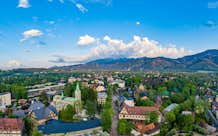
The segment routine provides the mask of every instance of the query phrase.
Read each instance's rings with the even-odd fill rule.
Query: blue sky
[[[117,58],[122,57],[141,57],[145,56],[152,57],[162,56],[166,57],[175,58],[209,49],[217,49],[218,39],[218,1],[214,0],[159,0],[2,0],[0,6],[0,68],[33,67],[47,67],[57,65],[67,65],[86,62],[95,59],[111,57]]]

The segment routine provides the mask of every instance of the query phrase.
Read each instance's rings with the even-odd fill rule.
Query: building
[[[74,106],[76,113],[79,113],[82,109],[82,105],[81,96],[81,92],[79,87],[79,83],[78,82],[76,87],[75,94],[75,105]]]
[[[107,93],[105,92],[102,92],[98,93],[98,95],[97,100],[98,104],[104,105],[106,101],[107,95]]]
[[[135,103],[133,98],[131,97],[130,97],[126,99],[125,97],[124,103],[129,106],[135,106]]]
[[[148,112],[152,112],[153,111],[157,112],[159,116],[158,121],[160,122],[161,119],[159,110],[155,107],[147,106],[129,106],[125,104],[124,105],[119,114],[119,119],[137,120],[148,120],[149,118],[149,116],[145,114]]]
[[[125,88],[125,81],[121,80],[114,80],[111,84],[113,85],[118,84],[118,87],[121,88]]]
[[[11,104],[11,93],[9,92],[3,92],[5,93],[0,93],[0,107],[1,105],[10,106]]]
[[[0,93],[0,111],[4,111],[6,108],[6,106],[10,106],[11,104],[11,93],[9,92],[3,92],[5,93]]]
[[[31,87],[28,88],[32,88],[27,91],[28,93],[28,98],[38,97],[42,92],[50,93],[54,92],[52,93],[58,93],[64,89],[65,85],[65,83],[58,83],[60,84],[52,85],[48,84],[47,86],[47,84],[39,85]]]
[[[73,105],[71,106],[75,107],[77,113],[78,112],[81,110],[81,92],[79,88],[79,84],[77,84],[75,92],[75,98],[71,97],[67,97],[63,95],[63,93],[62,91],[62,95],[55,95],[51,104],[52,105],[58,110],[56,111],[59,111],[66,108],[68,104],[69,105]]]
[[[24,125],[22,119],[18,119],[6,118],[0,118],[0,136],[22,136],[23,132],[23,129]]]
[[[166,113],[171,111],[177,107],[179,105],[175,103],[173,103],[171,104],[164,109],[163,112]]]
[[[43,135],[49,136],[47,135],[64,136],[62,135],[69,136],[81,136],[94,131],[98,131],[101,130],[101,123],[99,119],[95,119],[93,120],[84,121],[78,122],[65,122],[57,120],[51,120],[47,122],[45,123],[47,124],[40,125],[38,126],[38,130],[43,133]]]
[[[76,80],[76,78],[72,77],[71,76],[68,80],[68,83],[73,84]]]
[[[62,95],[55,95],[51,104],[52,105],[58,110],[56,111],[59,111],[66,108],[68,106],[66,105],[70,105],[74,106],[76,100],[74,99],[76,98],[71,97],[67,97],[63,95],[63,92]]]
[[[160,133],[160,129],[158,125],[156,125],[153,123],[152,123],[145,125],[144,122],[136,122],[135,125],[136,130],[142,134],[140,135],[147,136],[151,136],[156,135]]]
[[[148,98],[149,96],[147,92],[143,92],[139,93],[139,96],[141,100],[149,99]]]
[[[42,124],[49,120],[53,119],[57,119],[58,118],[57,114],[58,116],[58,113],[56,109],[54,108],[56,107],[51,106],[45,107],[45,105],[38,101],[34,101],[30,106],[28,110],[29,111],[28,115],[33,119],[37,121],[38,124]]]
[[[103,86],[97,86],[95,90],[98,92],[102,92],[106,91],[105,87]]]

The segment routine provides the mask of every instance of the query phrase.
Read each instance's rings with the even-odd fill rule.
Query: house
[[[169,98],[170,94],[171,93],[167,90],[166,90],[162,92],[161,95],[162,98]]]
[[[68,79],[68,83],[73,84],[76,80],[76,78],[74,77],[69,77]]]
[[[97,100],[98,104],[104,105],[106,101],[107,95],[107,93],[105,92],[99,92],[98,95]]]
[[[119,79],[115,80],[111,83],[113,85],[118,84],[118,87],[121,88],[125,88],[125,81],[124,81],[120,79],[118,80]]]
[[[166,113],[171,111],[177,107],[179,105],[175,103],[173,103],[171,104],[164,109],[163,112]]]
[[[125,98],[124,103],[129,106],[135,106],[135,103],[133,98],[131,97],[127,98]]]
[[[23,132],[24,123],[23,123],[22,119],[18,119],[6,118],[0,118],[0,136],[22,136]]]
[[[26,105],[27,103],[27,99],[19,99],[18,102],[19,105]]]
[[[95,90],[98,92],[102,92],[106,91],[105,87],[100,85],[101,86],[97,86]]]
[[[54,108],[56,107],[51,106],[45,107],[45,105],[38,101],[34,101],[30,106],[28,110],[29,111],[28,115],[33,119],[37,121],[38,124],[42,124],[51,119],[57,119],[58,117],[58,115],[57,117],[58,113],[56,109]]]
[[[149,99],[148,98],[149,96],[147,92],[143,92],[139,93],[139,96],[141,100]]]
[[[136,122],[135,125],[136,130],[139,132],[144,136],[151,136],[156,135],[160,133],[160,129],[158,125],[156,125],[153,123],[152,123],[145,125],[144,122]]]
[[[161,119],[159,110],[158,109],[158,108],[150,106],[129,106],[125,104],[124,104],[122,109],[121,110],[119,114],[119,119],[137,120],[145,120],[149,119],[149,116],[145,114],[148,112],[150,112],[154,111],[158,113],[159,117],[158,118],[159,123]]]

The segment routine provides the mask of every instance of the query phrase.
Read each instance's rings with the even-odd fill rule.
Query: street
[[[112,119],[112,126],[111,135],[114,136],[118,136],[117,130],[118,120],[118,107],[116,106],[117,96],[113,95],[112,98],[112,105],[114,113],[114,115]]]

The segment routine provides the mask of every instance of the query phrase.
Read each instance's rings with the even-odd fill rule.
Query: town
[[[218,135],[217,131],[218,125],[218,77],[217,73],[185,72],[132,72],[112,71],[84,72],[61,70],[56,70],[30,71],[26,72],[9,70],[9,71],[0,71],[0,136],[60,136],[64,135],[69,136],[84,136],[88,135],[93,136],[119,136],[117,135],[150,136],[193,135]]]

